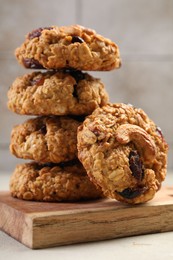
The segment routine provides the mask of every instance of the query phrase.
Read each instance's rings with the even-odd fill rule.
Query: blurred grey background
[[[108,0],[104,1],[98,0],[32,0],[28,1],[24,0],[0,0],[0,119],[0,171],[12,171],[17,163],[22,161],[9,154],[10,133],[13,126],[22,122],[29,117],[16,115],[8,110],[6,105],[8,88],[16,77],[29,72],[18,64],[14,56],[14,49],[22,43],[26,34],[35,28],[53,25],[63,26],[61,25],[79,24],[94,29],[100,34],[115,41],[118,45],[120,49],[122,60],[122,65],[121,69],[108,72],[96,72],[90,73],[102,79],[110,96],[111,102],[121,102],[130,103],[145,110],[149,116],[162,130],[169,145],[169,160],[168,165],[169,169],[173,168],[173,76],[173,0]]]

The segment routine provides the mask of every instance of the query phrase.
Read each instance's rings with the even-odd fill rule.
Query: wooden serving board
[[[24,201],[12,198],[8,192],[0,192],[0,229],[27,246],[31,248],[41,248],[52,247],[60,245],[103,240],[121,237],[144,234],[171,231],[173,230],[173,188],[167,187],[163,187],[156,195],[154,199],[151,201],[142,205],[131,206],[123,204],[114,200],[107,199],[76,203],[48,203]]]

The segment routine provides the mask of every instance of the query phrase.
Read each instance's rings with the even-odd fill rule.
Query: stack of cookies
[[[34,116],[22,124],[14,127],[12,131],[11,138],[10,150],[16,157],[20,158],[34,160],[31,162],[18,165],[11,177],[10,186],[10,190],[13,197],[27,200],[48,201],[71,201],[85,199],[95,199],[103,196],[103,192],[99,185],[91,182],[82,164],[78,159],[77,144],[77,129],[82,126],[85,117],[89,115],[96,109],[105,106],[108,102],[108,96],[101,81],[82,71],[107,71],[120,67],[120,60],[118,47],[113,42],[95,33],[95,31],[76,25],[77,26],[59,27],[55,26],[37,29],[28,34],[24,43],[16,51],[16,56],[20,64],[26,68],[38,70],[17,78],[13,83],[8,93],[8,105],[9,109],[16,113],[23,115],[30,115]],[[91,132],[89,131],[84,133],[85,137],[93,143]],[[80,148],[80,160],[83,161],[83,156]],[[96,127],[95,129],[94,136],[98,134]]]
[[[11,178],[10,187],[12,196],[28,200],[51,201],[71,201],[83,199],[96,199],[104,196],[131,204],[143,203],[152,199],[161,186],[162,182],[165,178],[167,166],[167,156],[168,146],[159,127],[148,117],[144,111],[133,106],[120,103],[116,104],[109,104],[107,94],[101,81],[81,71],[106,71],[119,68],[121,64],[118,47],[112,42],[99,35],[95,31],[78,26],[40,28],[29,33],[21,47],[16,50],[16,56],[19,62],[27,68],[44,70],[25,75],[15,80],[8,93],[8,108],[19,114],[37,116],[12,129],[10,151],[19,158],[35,160],[33,162],[17,166]]]

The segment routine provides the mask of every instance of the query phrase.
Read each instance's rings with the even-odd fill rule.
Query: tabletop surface
[[[39,256],[41,260],[48,259],[59,259],[68,260],[77,259],[83,260],[98,259],[100,260],[105,259],[116,259],[120,260],[131,259],[136,260],[151,259],[160,260],[167,259],[165,260],[173,259],[173,232],[160,233],[147,235],[136,236],[110,240],[98,242],[93,242],[73,245],[63,246],[53,248],[34,250],[28,248],[6,234],[0,231],[0,260],[9,259],[18,260],[23,259],[28,260],[33,259],[31,260],[38,259]],[[8,186],[10,175],[10,173],[0,173],[0,190],[8,190]],[[169,186],[173,185],[173,173],[169,172],[163,185],[165,186]]]

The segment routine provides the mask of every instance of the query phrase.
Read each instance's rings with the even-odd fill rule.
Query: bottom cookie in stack
[[[12,196],[17,198],[26,200],[43,201],[50,201],[54,202],[59,201],[73,201],[84,200],[97,199],[103,197],[102,192],[98,189],[96,189],[95,185],[90,181],[81,163],[77,160],[68,162],[57,164],[50,163],[42,164],[34,162],[22,164],[17,165],[15,171],[11,177],[10,184],[10,191]]]

